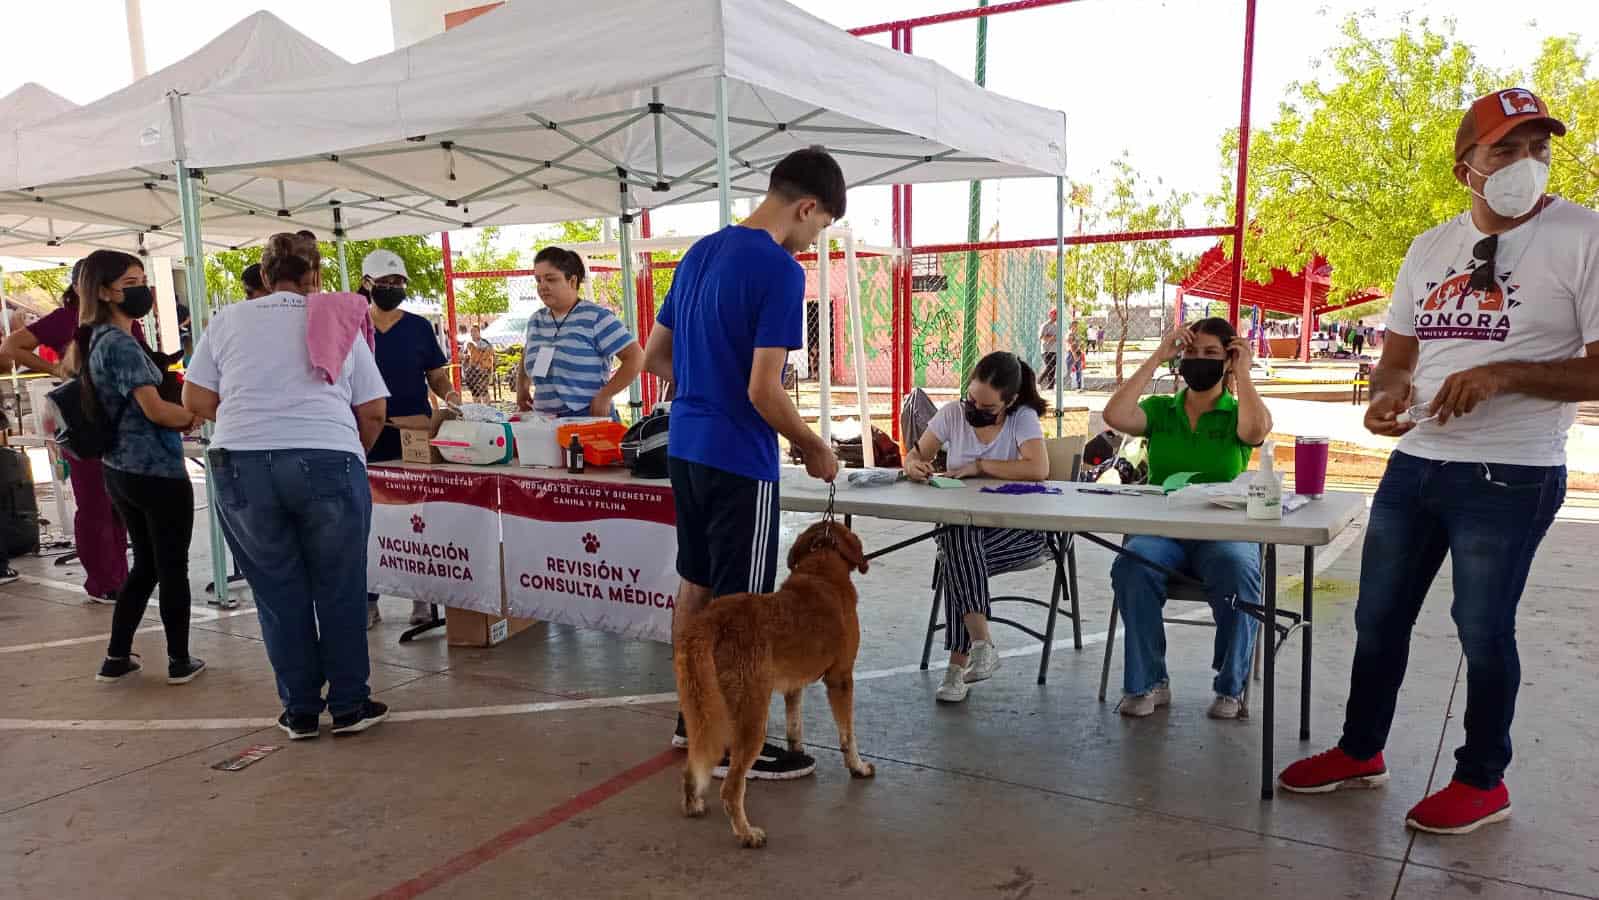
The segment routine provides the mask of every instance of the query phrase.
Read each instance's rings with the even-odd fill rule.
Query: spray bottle
[[[1248,486],[1247,505],[1247,517],[1251,519],[1280,519],[1282,515],[1282,484],[1280,475],[1273,470],[1275,442],[1267,440],[1262,447],[1261,466]]]

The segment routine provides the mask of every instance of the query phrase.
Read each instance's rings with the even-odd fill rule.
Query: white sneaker
[[[967,683],[967,668],[951,663],[946,669],[943,681],[935,696],[938,701],[949,703],[958,703],[963,701],[968,697],[969,687]]]
[[[409,620],[409,625],[416,626],[427,624],[432,621],[433,617],[431,606],[427,602],[413,601],[412,611]]]
[[[1171,693],[1168,684],[1160,684],[1147,693],[1134,695],[1130,694],[1124,696],[1118,707],[1120,714],[1127,717],[1140,718],[1153,714],[1158,708],[1171,705]]]
[[[367,630],[371,630],[382,621],[382,619],[378,604],[374,603],[368,603],[368,609],[369,613],[367,625]]]
[[[1213,719],[1223,720],[1244,719],[1248,718],[1249,714],[1247,706],[1243,698],[1239,698],[1218,695],[1207,711],[1207,715]]]
[[[1001,659],[994,644],[989,641],[975,641],[970,645],[969,660],[965,674],[965,682],[970,683],[980,682],[989,678],[1000,668]]]

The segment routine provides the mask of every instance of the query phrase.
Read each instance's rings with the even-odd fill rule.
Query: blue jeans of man
[[[372,512],[370,487],[362,458],[346,451],[308,450],[210,451],[210,476],[216,480],[223,533],[254,594],[266,649],[284,708],[294,715],[318,715],[326,708],[335,716],[359,710],[369,698],[369,657],[366,633],[367,550]]]
[[[1212,667],[1217,673],[1212,685],[1216,695],[1242,697],[1250,667],[1259,622],[1231,605],[1235,597],[1251,603],[1261,602],[1260,547],[1254,543],[1193,541],[1135,535],[1126,542],[1125,549],[1173,570],[1191,572],[1205,583],[1216,624]],[[1125,626],[1124,693],[1132,695],[1143,694],[1168,681],[1165,632],[1161,614],[1168,595],[1168,575],[1126,555],[1118,555],[1112,565],[1111,578],[1116,601]]]
[[[1466,743],[1456,751],[1455,779],[1486,790],[1498,786],[1512,755],[1510,731],[1521,674],[1515,631],[1515,612],[1537,549],[1565,498],[1566,468],[1434,461],[1394,452],[1375,497],[1365,538],[1355,624],[1357,636],[1349,699],[1340,747],[1353,758],[1368,759],[1384,748],[1395,713],[1398,693],[1407,667],[1412,629],[1446,553],[1451,558],[1454,595],[1451,610],[1467,665]]]

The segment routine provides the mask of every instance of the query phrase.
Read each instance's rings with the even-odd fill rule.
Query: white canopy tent
[[[178,64],[83,108],[0,134],[0,212],[54,210],[151,236],[181,225],[191,298],[203,297],[203,229],[219,247],[290,226],[372,236],[617,215],[627,224],[637,210],[715,197],[728,225],[734,197],[761,195],[773,164],[797,148],[821,143],[838,159],[851,186],[1053,175],[1063,205],[1066,135],[1065,115],[991,93],[931,62],[862,41],[780,0],[593,0],[585,4],[514,3],[414,46],[352,66],[265,14],[257,13]],[[629,228],[620,229],[624,315],[636,330]],[[206,303],[194,302],[196,338],[205,326]]]

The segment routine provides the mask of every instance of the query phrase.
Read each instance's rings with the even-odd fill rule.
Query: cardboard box
[[[444,462],[438,451],[430,445],[430,441],[435,437],[442,423],[448,420],[458,418],[458,414],[445,409],[435,409],[430,417],[421,415],[394,417],[389,420],[389,424],[397,428],[400,435],[403,463],[433,464]]]
[[[502,615],[490,615],[470,610],[451,608],[445,613],[447,644],[452,647],[472,647],[483,648],[492,647],[520,633],[537,622],[533,619],[514,618]]]

